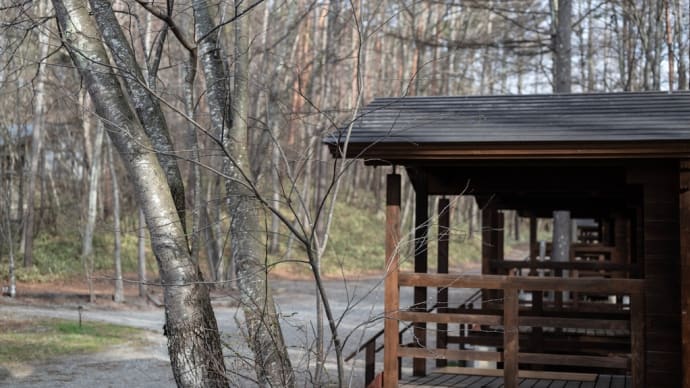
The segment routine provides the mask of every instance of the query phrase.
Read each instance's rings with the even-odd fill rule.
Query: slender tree
[[[208,3],[203,0],[193,0],[196,36],[204,38],[199,42],[199,57],[207,88],[206,95],[214,131],[220,138],[227,157],[224,163],[223,172],[226,177],[226,190],[230,217],[230,227],[232,251],[231,260],[235,264],[238,287],[246,321],[249,345],[254,353],[257,376],[261,385],[282,386],[291,386],[295,384],[293,371],[281,330],[270,289],[267,282],[267,267],[265,262],[264,249],[255,235],[259,230],[262,205],[250,187],[250,170],[247,148],[246,118],[240,117],[237,122],[232,121],[236,114],[229,107],[240,109],[238,103],[232,103],[230,98],[229,73],[222,59],[223,50],[216,33],[216,25],[210,13]],[[247,82],[245,70],[238,64],[236,82]],[[240,25],[235,31],[240,31],[240,40],[248,27]],[[249,23],[245,17],[239,17],[233,23]],[[239,52],[246,56],[246,49],[238,48]],[[236,4],[236,16],[242,9]],[[235,90],[247,86],[236,86]]]
[[[92,15],[103,10],[96,7],[91,11],[83,0],[53,0],[63,43],[69,52],[72,60],[82,77],[98,114],[105,124],[110,137],[121,156],[132,181],[139,202],[145,214],[146,221],[150,231],[153,250],[159,265],[160,276],[165,295],[166,313],[165,332],[168,338],[168,349],[174,376],[179,387],[225,387],[227,383],[219,333],[211,305],[207,286],[203,283],[200,271],[190,256],[182,223],[164,171],[156,155],[152,142],[130,107],[139,103],[135,95],[128,95],[123,91],[110,63],[107,52],[100,39],[101,35]],[[119,29],[119,24],[100,26],[100,28]],[[113,56],[127,54],[117,51]],[[131,106],[128,98],[134,100]],[[127,50],[126,46],[118,50]]]

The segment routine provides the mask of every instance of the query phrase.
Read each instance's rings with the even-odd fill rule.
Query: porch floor
[[[398,384],[402,388],[439,387],[493,388],[499,388],[504,387],[503,377],[473,375],[469,374],[455,374],[432,372],[426,376],[420,377],[403,377]],[[519,378],[519,388],[628,388],[632,386],[629,376],[613,375],[594,375],[591,381],[573,380],[566,380],[535,378]]]

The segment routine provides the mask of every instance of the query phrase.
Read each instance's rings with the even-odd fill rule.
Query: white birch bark
[[[209,293],[197,266],[191,259],[180,217],[164,170],[153,151],[153,145],[133,111],[110,64],[97,27],[84,0],[53,0],[63,41],[88,90],[97,112],[107,127],[109,135],[122,158],[130,177],[150,231],[153,250],[158,262],[166,309],[165,333],[168,338],[168,349],[174,376],[178,387],[224,387],[228,385],[218,329],[210,301]]]
[[[101,171],[101,155],[104,132],[102,123],[98,121],[95,127],[96,134],[94,139],[92,161],[89,172],[87,197],[87,211],[82,238],[82,248],[81,257],[89,292],[89,299],[91,303],[95,302],[95,296],[93,288],[93,276],[94,263],[93,240],[97,215],[98,195],[99,179]],[[92,127],[92,121],[90,117],[90,113],[86,112],[84,120],[85,131]]]
[[[120,205],[120,193],[116,169],[112,149],[109,141],[107,147],[107,155],[112,184],[113,206],[113,221],[114,243],[114,249],[113,254],[115,275],[113,301],[117,303],[122,303],[125,299],[122,273],[121,254]]]
[[[33,120],[31,143],[31,150],[29,164],[28,183],[24,197],[25,202],[24,221],[22,237],[22,241],[20,245],[21,253],[24,257],[24,267],[29,267],[33,265],[33,245],[35,214],[35,210],[34,205],[41,151],[43,147],[43,136],[45,121],[44,113],[45,107],[45,100],[46,68],[43,61],[47,59],[49,44],[49,33],[40,28],[38,29],[38,52],[39,58],[35,91],[33,105]],[[48,0],[40,0],[38,6],[38,15],[47,15],[49,6]]]
[[[199,44],[199,57],[207,88],[206,96],[211,116],[212,127],[222,140],[227,157],[222,170],[226,176],[226,189],[231,220],[231,262],[236,263],[236,273],[241,301],[247,325],[248,341],[255,357],[255,367],[260,386],[295,386],[294,376],[275,308],[274,302],[267,283],[267,270],[263,255],[264,250],[255,235],[260,232],[259,211],[263,207],[247,184],[250,171],[248,164],[246,127],[233,121],[234,113],[227,109],[231,106],[236,111],[242,107],[231,103],[228,73],[223,62],[223,53],[216,34],[212,32],[215,26],[206,0],[194,0],[192,4],[194,9],[196,37],[205,37]],[[241,67],[239,82],[246,82],[247,75]],[[234,89],[244,94],[247,86],[239,85]],[[247,19],[241,17],[233,23],[247,23]],[[237,48],[242,53],[247,49]],[[246,121],[246,116],[238,121]],[[244,30],[240,24],[240,31]]]
[[[139,294],[140,297],[146,297],[147,293],[147,284],[146,261],[146,252],[145,248],[146,244],[146,225],[145,216],[143,210],[139,207],[138,214],[138,223],[137,227],[138,231],[137,236],[137,244],[138,270]]]

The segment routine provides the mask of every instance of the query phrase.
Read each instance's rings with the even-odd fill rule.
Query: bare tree
[[[193,387],[201,386],[212,387],[226,386],[225,369],[217,325],[210,302],[208,287],[204,284],[199,270],[189,254],[184,231],[167,178],[154,150],[152,141],[131,109],[127,97],[114,73],[105,48],[98,37],[100,33],[87,4],[79,0],[53,0],[62,39],[89,92],[97,113],[106,126],[110,137],[121,156],[132,181],[151,233],[152,246],[158,262],[166,303],[166,332],[173,373],[178,386]],[[94,7],[93,14],[110,10],[108,3],[105,8]],[[113,56],[126,55],[127,46],[121,48]],[[101,26],[108,29],[120,29],[118,24]],[[140,103],[135,95],[129,95],[136,103]]]
[[[93,126],[96,133],[94,140],[91,167],[90,165],[88,184],[88,198],[84,231],[82,237],[82,248],[81,257],[89,292],[89,302],[95,302],[95,297],[93,283],[94,259],[93,239],[96,225],[98,196],[99,178],[101,173],[102,153],[104,132],[102,123],[97,121],[94,127],[91,117],[91,112],[84,112],[84,131],[90,131]]]
[[[35,215],[35,193],[37,186],[38,173],[40,157],[43,146],[43,135],[45,123],[45,117],[44,112],[45,108],[46,88],[46,67],[44,63],[48,55],[49,36],[48,33],[39,29],[38,39],[39,43],[39,60],[37,73],[36,88],[34,95],[33,110],[32,140],[31,145],[30,165],[28,173],[28,184],[26,188],[25,199],[24,225],[20,247],[24,257],[24,267],[29,267],[33,265],[33,246]],[[48,0],[42,0],[38,2],[38,14],[43,15],[47,13],[48,5]]]
[[[114,237],[113,252],[115,276],[114,285],[113,301],[117,303],[125,302],[124,290],[122,271],[121,248],[122,247],[121,240],[120,219],[121,215],[120,204],[120,193],[115,162],[111,145],[107,141],[107,156],[112,185],[113,207],[113,229]]]
[[[218,39],[216,25],[210,13],[208,3],[202,0],[193,1],[196,35],[203,38],[199,43],[199,56],[207,87],[206,97],[211,115],[211,121],[214,132],[218,134],[227,157],[223,166],[223,172],[226,178],[226,188],[229,212],[231,218],[230,227],[232,251],[231,262],[235,264],[235,273],[249,335],[248,343],[254,354],[258,380],[261,385],[291,386],[295,384],[294,375],[281,330],[270,289],[267,282],[267,270],[265,252],[255,234],[260,231],[259,221],[262,205],[249,185],[249,161],[247,151],[246,117],[242,117],[242,104],[246,104],[246,72],[242,66],[242,57],[237,65],[235,90],[241,90],[240,103],[231,103],[228,72],[222,59],[222,47]],[[246,18],[238,17],[241,8],[235,4],[235,15],[240,45],[246,37],[242,37],[246,29],[241,23],[247,23]],[[238,113],[228,110],[228,106],[234,107]],[[239,53],[246,55],[240,46]]]

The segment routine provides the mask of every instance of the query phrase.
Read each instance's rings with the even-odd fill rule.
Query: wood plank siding
[[[646,330],[646,386],[663,387],[678,387],[682,375],[680,300],[680,279],[679,200],[678,194],[679,176],[678,163],[670,161],[654,163],[645,168],[639,167],[630,171],[630,182],[643,185],[643,250],[644,254],[643,271],[648,286],[645,294],[646,314],[645,324]]]

